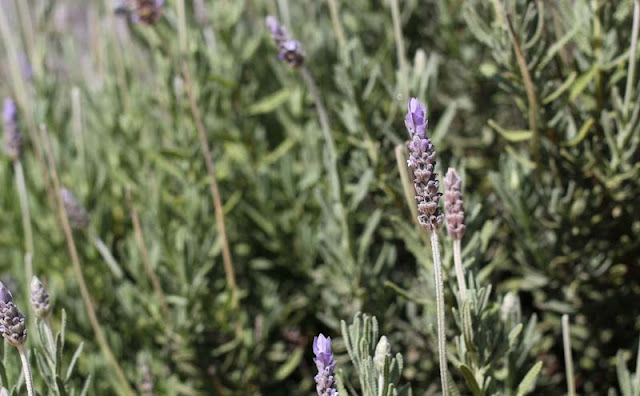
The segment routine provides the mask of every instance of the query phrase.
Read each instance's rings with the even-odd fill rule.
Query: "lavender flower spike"
[[[331,349],[331,338],[321,334],[313,339],[313,351],[316,357],[315,357],[314,361],[318,369],[318,373],[314,378],[317,384],[316,389],[319,396],[339,396],[336,386],[337,386],[337,382],[334,377],[335,368],[337,363],[333,357],[333,353]]]
[[[134,8],[131,17],[132,21],[136,23],[140,22],[149,25],[155,24],[159,20],[162,15],[162,8],[165,0],[134,0]]]
[[[62,188],[60,192],[70,224],[73,229],[86,229],[89,224],[89,219],[88,214],[86,210],[83,206],[79,204],[75,197],[68,189]]]
[[[438,192],[439,184],[434,168],[436,164],[434,147],[426,132],[428,122],[426,118],[426,108],[417,98],[410,98],[408,105],[408,112],[405,118],[405,124],[409,132],[411,139],[408,145],[410,152],[408,164],[413,173],[417,204],[419,213],[418,220],[419,224],[428,231],[434,231],[440,228],[444,219],[439,207],[439,199],[442,194]]]
[[[280,24],[276,18],[272,16],[267,16],[266,21],[267,26],[277,47],[278,47],[279,54],[278,58],[287,62],[292,67],[299,67],[304,64],[305,56],[301,46],[300,42],[291,38],[286,30],[286,28]]]
[[[20,132],[18,120],[18,113],[17,108],[13,100],[7,97],[4,102],[3,111],[4,135],[5,146],[7,154],[12,161],[17,161],[21,155],[23,150],[23,141]]]
[[[31,302],[37,317],[42,320],[46,319],[51,311],[51,307],[49,294],[40,280],[35,276],[33,276],[30,286],[31,295],[30,296]]]
[[[449,168],[444,179],[445,189],[444,198],[445,202],[447,229],[451,238],[459,240],[462,239],[465,229],[465,220],[463,203],[463,199],[461,191],[461,179],[460,177],[454,168]]]
[[[26,341],[27,337],[25,318],[13,301],[10,291],[0,282],[0,331],[5,339],[10,345],[18,347],[23,345]]]

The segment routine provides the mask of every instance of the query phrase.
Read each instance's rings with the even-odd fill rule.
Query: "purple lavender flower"
[[[152,25],[158,21],[162,15],[162,8],[165,0],[134,0],[134,7],[133,12],[131,18],[133,22],[138,23],[143,23],[148,25]]]
[[[18,160],[23,150],[23,141],[20,132],[18,120],[18,111],[16,106],[12,99],[6,98],[4,102],[3,111],[4,133],[5,148],[8,155],[12,161]]]
[[[88,214],[85,208],[79,203],[75,197],[72,192],[64,188],[60,190],[61,197],[66,210],[70,226],[74,229],[86,229],[89,224],[89,219]]]
[[[331,338],[321,334],[313,339],[313,351],[316,356],[314,360],[318,370],[318,374],[314,378],[317,384],[316,389],[319,396],[338,396],[337,386],[337,382],[334,377],[335,368],[337,363],[333,357],[333,353],[331,349]]]
[[[292,67],[299,67],[304,64],[305,56],[299,41],[292,39],[289,35],[285,27],[281,25],[275,17],[271,16],[266,16],[266,22],[267,26],[277,47],[278,47],[279,54],[278,58],[287,62]]]
[[[432,232],[440,228],[444,218],[439,209],[439,199],[442,194],[438,190],[440,185],[434,170],[436,164],[434,147],[430,139],[426,134],[427,125],[426,112],[425,106],[415,98],[411,98],[408,103],[408,112],[405,118],[405,124],[409,132],[411,139],[408,145],[410,152],[408,164],[413,173],[417,205],[419,214],[418,219],[419,224],[427,230]]]
[[[27,337],[25,318],[16,305],[9,290],[0,282],[0,332],[8,343],[16,347],[25,344]]]
[[[444,197],[446,214],[447,228],[449,235],[454,239],[462,239],[465,229],[465,223],[463,201],[461,190],[461,181],[460,177],[454,168],[449,168],[444,179],[445,189]]]

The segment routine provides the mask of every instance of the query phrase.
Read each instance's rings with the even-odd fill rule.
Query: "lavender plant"
[[[80,379],[92,376],[86,394],[129,394],[308,395],[316,389],[312,336],[331,333],[339,394],[365,392],[337,334],[341,321],[359,311],[373,312],[384,326],[366,346],[374,370],[365,375],[379,393],[384,361],[395,351],[403,351],[402,372],[394,384],[410,383],[423,394],[439,394],[438,303],[445,302],[450,393],[513,394],[558,394],[566,392],[560,315],[571,314],[576,393],[605,394],[617,378],[611,356],[637,342],[634,273],[638,234],[635,220],[637,129],[637,2],[452,1],[443,0],[371,2],[217,1],[126,1],[127,18],[114,18],[110,3],[36,0],[0,4],[0,94],[16,99],[25,150],[21,156],[37,252],[35,266],[52,293],[51,327],[58,329],[63,306],[69,322],[60,362],[69,362],[79,344],[87,346],[75,365],[67,392],[78,394]],[[443,178],[444,221],[464,189],[464,232],[457,255],[454,241],[439,230],[444,288],[438,294],[428,234],[419,224],[413,182],[401,184],[396,162],[409,174],[401,119],[410,95],[429,102],[429,138],[438,151],[437,164],[455,165],[465,183],[447,200],[447,177]],[[91,206],[90,227],[126,265],[127,281],[110,283],[99,266],[80,266],[95,256],[91,243],[66,250],[53,210],[59,190],[51,188],[46,171],[58,164],[62,181]],[[20,232],[20,194],[10,162],[0,167],[0,275],[14,275],[16,301],[27,295],[30,277],[23,279],[26,231]],[[40,368],[41,347],[27,350],[34,369],[34,386],[41,395],[50,392],[51,368]],[[24,395],[16,353],[7,353],[5,388]],[[276,37],[287,26],[289,43],[265,40],[265,16],[278,14]],[[37,125],[49,127],[54,165],[43,163]],[[462,297],[456,269],[463,268],[467,298]],[[130,188],[137,212],[135,220],[125,194]],[[411,209],[406,210],[404,187],[409,186]],[[28,335],[38,345],[38,327]],[[111,377],[122,366],[120,381]],[[206,161],[196,160],[200,148]]]
[[[399,385],[403,367],[403,359],[400,353],[392,356],[389,342],[386,336],[379,337],[379,329],[376,317],[358,313],[354,317],[353,321],[349,326],[342,320],[341,325],[342,333],[347,351],[354,367],[360,384],[360,393],[346,391],[347,387],[339,381],[340,395],[383,396],[393,396],[412,395],[410,384]],[[345,378],[341,373],[340,378]]]

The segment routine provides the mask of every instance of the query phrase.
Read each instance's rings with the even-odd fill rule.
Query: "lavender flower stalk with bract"
[[[284,27],[280,24],[276,18],[272,16],[268,16],[266,19],[266,23],[274,40],[279,52],[279,59],[287,62],[292,67],[300,67],[304,64],[305,56],[301,46],[300,42],[291,38]]]
[[[337,386],[337,382],[335,379],[335,368],[337,363],[333,357],[333,353],[331,349],[331,338],[321,334],[313,339],[313,351],[316,357],[315,357],[314,361],[318,369],[318,373],[314,378],[316,382],[316,389],[319,396],[338,396]]]
[[[454,168],[449,168],[444,180],[445,186],[445,203],[447,228],[449,235],[453,241],[454,263],[459,290],[463,301],[466,299],[466,283],[464,275],[464,269],[462,265],[461,252],[461,242],[465,229],[465,222],[463,200],[461,190],[461,179]]]
[[[266,18],[266,23],[275,42],[278,48],[279,54],[279,59],[284,60],[291,66],[299,70],[308,87],[315,104],[325,143],[327,154],[326,168],[329,174],[329,180],[332,182],[331,191],[333,202],[336,208],[342,234],[341,239],[342,246],[350,255],[351,249],[351,244],[346,211],[343,202],[340,180],[337,163],[338,159],[332,135],[327,112],[324,106],[318,89],[313,77],[308,69],[304,64],[305,56],[298,41],[291,39],[285,27],[279,23],[277,19],[271,15]]]
[[[428,122],[426,118],[426,108],[417,98],[411,98],[408,103],[408,112],[405,118],[405,124],[409,132],[411,139],[408,146],[410,151],[408,165],[412,172],[417,203],[419,224],[429,232],[433,258],[436,293],[437,323],[439,361],[442,391],[443,396],[449,396],[448,383],[448,375],[446,351],[446,340],[444,290],[441,260],[439,250],[438,230],[442,225],[444,218],[439,207],[439,200],[441,195],[439,191],[439,183],[435,169],[435,150],[430,138],[426,134]]]

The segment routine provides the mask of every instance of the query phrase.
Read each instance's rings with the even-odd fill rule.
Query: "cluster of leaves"
[[[408,96],[421,97],[429,106],[430,134],[438,152],[439,171],[453,164],[464,171],[468,229],[463,252],[473,299],[447,311],[449,333],[458,352],[450,355],[453,382],[479,395],[528,390],[535,353],[544,364],[538,384],[548,393],[564,392],[559,317],[566,312],[575,317],[572,338],[578,356],[577,381],[582,394],[603,394],[616,380],[611,358],[620,349],[633,347],[640,326],[634,301],[640,292],[636,279],[640,224],[633,218],[637,208],[640,134],[636,80],[628,90],[632,2],[576,1],[475,0],[375,1],[166,1],[162,18],[153,26],[137,24],[93,2],[37,0],[28,9],[18,0],[0,4],[4,57],[0,57],[0,95],[18,97],[27,149],[23,158],[35,235],[34,268],[47,279],[52,296],[69,314],[68,344],[87,346],[76,365],[79,377],[93,376],[87,394],[112,394],[117,386],[93,338],[47,188],[34,136],[40,122],[48,126],[63,184],[73,190],[90,212],[92,232],[104,240],[126,273],[122,281],[113,277],[84,233],[75,238],[98,316],[117,358],[141,393],[176,394],[307,395],[314,385],[310,341],[316,333],[339,334],[341,321],[360,311],[375,313],[395,350],[403,351],[404,358],[389,358],[389,377],[394,385],[410,380],[414,389],[435,391],[438,377],[433,276],[424,234],[413,227],[393,151],[407,139],[402,120]],[[338,178],[329,177],[324,140],[311,95],[300,74],[279,61],[263,22],[266,15],[276,15],[305,48],[307,65],[327,109],[337,155]],[[0,168],[0,267],[16,279],[16,296],[25,298],[20,208],[8,160]],[[239,308],[227,288],[206,171],[187,90],[192,89],[212,148],[239,288]],[[353,363],[369,372],[365,386],[376,387],[377,369],[367,362],[378,336],[346,330],[344,349],[365,351]],[[148,275],[126,197],[128,190],[141,219],[142,237],[168,306],[167,313]],[[523,316],[537,315],[526,323],[500,312],[507,292],[521,296]],[[46,347],[38,360],[43,379],[66,375],[51,369]],[[452,286],[447,291],[447,307],[456,306],[457,294]],[[185,81],[185,66],[195,81]],[[452,261],[446,248],[444,264]]]

